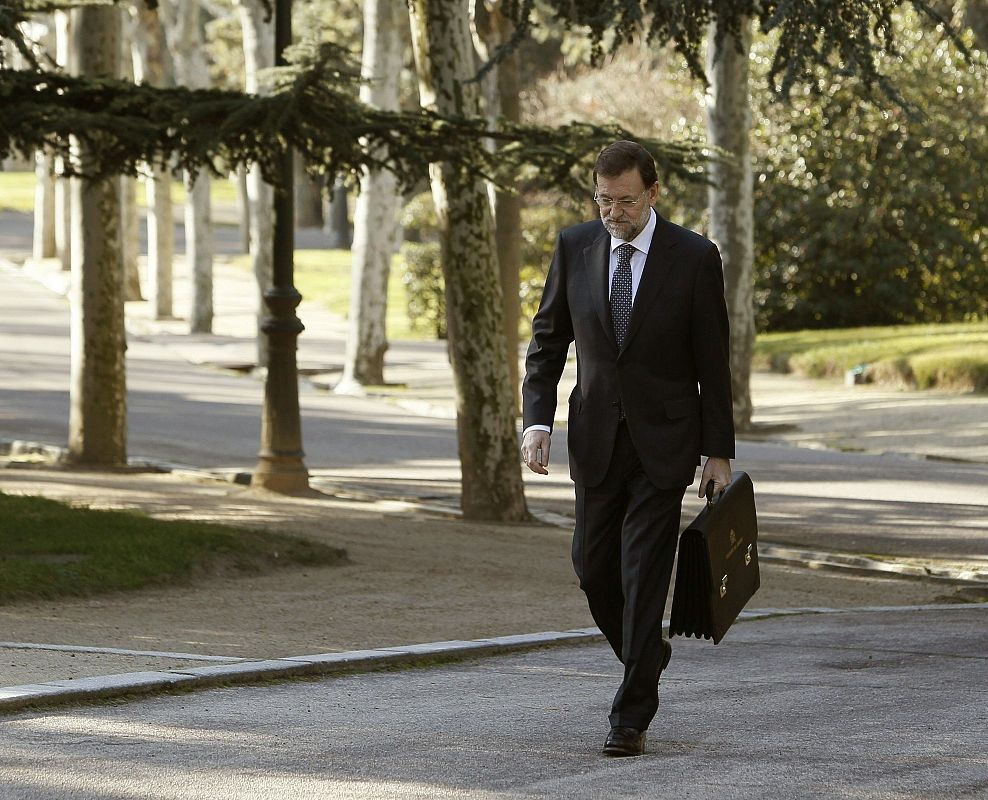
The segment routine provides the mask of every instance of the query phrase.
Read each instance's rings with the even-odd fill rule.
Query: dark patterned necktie
[[[613,328],[619,351],[623,346],[628,328],[632,307],[632,280],[631,257],[635,249],[633,245],[625,243],[617,247],[617,265],[611,286],[610,303]]]

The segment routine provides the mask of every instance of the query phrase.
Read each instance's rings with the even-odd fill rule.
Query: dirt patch
[[[135,508],[163,518],[191,518],[257,527],[302,536],[346,550],[350,562],[342,566],[288,569],[260,576],[214,578],[187,586],[108,595],[83,600],[25,603],[0,607],[0,628],[6,641],[67,644],[247,657],[274,657],[409,643],[585,627],[593,624],[570,564],[570,533],[547,526],[482,524],[411,511],[389,502],[361,502],[332,497],[285,498],[223,483],[194,483],[168,475],[113,475],[34,470],[0,470],[0,490],[9,493],[37,494],[102,508]],[[842,607],[943,602],[952,589],[932,583],[844,575],[765,565],[762,588],[751,604],[758,608],[821,606]]]

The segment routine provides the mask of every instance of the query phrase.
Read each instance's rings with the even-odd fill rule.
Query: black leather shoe
[[[662,644],[663,652],[657,676],[657,682],[660,680],[662,671],[667,667],[671,659],[672,651],[671,643],[663,638],[660,644]]]
[[[607,736],[603,750],[603,755],[611,757],[626,757],[643,755],[645,750],[646,732],[635,728],[627,727],[613,726]]]

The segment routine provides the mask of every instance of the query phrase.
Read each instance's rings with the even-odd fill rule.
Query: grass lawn
[[[9,210],[32,213],[34,209],[34,197],[36,181],[34,172],[0,172],[0,210]],[[229,179],[213,177],[211,184],[211,197],[213,205],[235,206],[237,199],[234,185]],[[185,190],[181,181],[173,180],[171,193],[174,204],[183,204],[185,200]],[[146,207],[146,195],[143,186],[139,186],[136,195],[138,206]]]
[[[21,211],[31,213],[34,208],[34,198],[36,181],[34,173],[24,172],[0,172],[0,210],[8,210]]]
[[[348,315],[351,285],[351,254],[349,250],[296,250],[294,264],[294,284],[306,301],[313,301],[344,317]],[[388,339],[411,339],[424,340],[433,338],[431,329],[426,325],[414,329],[407,313],[407,294],[401,279],[400,261],[396,256],[392,262],[388,288],[388,305],[386,321]],[[233,264],[244,269],[250,269],[249,256],[239,256],[232,260]]]
[[[755,366],[784,372],[792,371],[812,377],[838,377],[851,368],[864,366],[866,377],[876,382],[909,386],[983,392],[988,391],[988,322],[916,325],[772,333],[759,335],[755,347]]]
[[[0,604],[68,596],[81,597],[102,593],[181,583],[216,575],[255,574],[290,565],[333,565],[345,562],[344,551],[305,539],[207,523],[157,520],[136,512],[80,509],[41,497],[0,495]]]

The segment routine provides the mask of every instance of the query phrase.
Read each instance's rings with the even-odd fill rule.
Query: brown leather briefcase
[[[757,551],[757,524],[752,481],[746,473],[739,471],[734,473],[732,481],[716,500],[712,497],[713,481],[708,484],[706,506],[680,536],[677,572],[670,619],[670,635],[694,636],[698,638],[712,638],[715,644],[719,642],[760,585]]]

